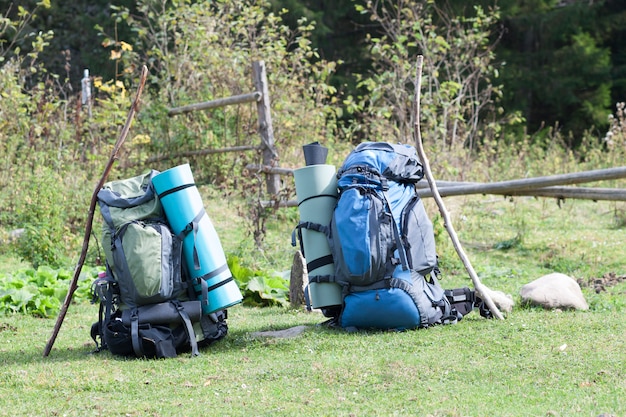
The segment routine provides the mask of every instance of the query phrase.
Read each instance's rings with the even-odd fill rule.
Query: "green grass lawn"
[[[97,318],[97,307],[86,303],[72,304],[49,358],[41,357],[56,320],[20,315],[0,316],[0,416],[377,416],[597,416],[601,414],[626,417],[626,319],[626,281],[621,281],[598,293],[583,285],[590,311],[549,311],[517,305],[504,321],[483,319],[475,312],[456,325],[404,332],[370,332],[348,333],[317,325],[326,319],[319,314],[279,308],[260,309],[238,306],[229,309],[229,334],[225,339],[208,348],[197,359],[183,355],[171,360],[124,360],[106,353],[90,354],[94,347],[89,335],[90,324]],[[496,196],[453,197],[445,200],[462,243],[483,283],[495,290],[507,291],[518,303],[520,287],[548,272],[563,272],[583,282],[609,274],[626,275],[625,256],[626,230],[620,220],[622,203],[567,201],[560,208],[554,201],[520,198],[510,201]],[[281,212],[268,220],[267,257],[255,262],[277,270],[289,269],[293,249],[289,244],[293,213]],[[436,224],[438,247],[446,288],[472,285],[441,226]],[[226,252],[246,252],[245,234],[225,210],[209,210]],[[255,331],[283,329],[299,325],[308,326],[302,335],[289,339],[260,338],[253,335]],[[435,215],[434,203],[428,201],[429,214]]]
[[[53,350],[48,358],[42,358],[43,348],[55,321],[15,316],[2,318],[0,340],[2,364],[0,392],[0,415],[143,416],[180,416],[207,415],[242,416],[303,415],[330,416],[412,415],[455,416],[596,416],[604,412],[617,416],[625,415],[626,371],[626,325],[620,315],[596,311],[582,312],[557,312],[529,309],[516,311],[504,321],[486,320],[474,313],[455,325],[408,332],[377,332],[348,333],[317,326],[323,319],[319,314],[279,309],[257,309],[238,306],[229,310],[229,335],[194,359],[184,355],[168,360],[126,360],[113,357],[108,353],[90,354],[93,348],[89,335],[89,326],[96,316],[96,307],[85,303],[72,306]],[[291,339],[254,338],[254,331],[286,328],[304,324],[308,328],[301,336]]]

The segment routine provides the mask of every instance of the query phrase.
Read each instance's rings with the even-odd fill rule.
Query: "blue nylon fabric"
[[[338,232],[339,241],[342,248],[345,262],[352,275],[361,275],[372,269],[372,255],[370,237],[370,215],[369,211],[372,207],[370,198],[361,194],[358,188],[348,188],[343,190],[334,214]],[[400,229],[402,210],[414,195],[413,185],[390,182],[390,187],[387,193],[396,225]]]
[[[418,328],[420,324],[420,314],[412,298],[404,291],[398,288],[392,288],[388,290],[371,290],[350,294],[345,297],[345,307],[341,316],[341,327],[353,327],[365,329],[371,328],[378,329],[390,329],[405,330]]]
[[[410,270],[403,270],[401,266],[400,265],[395,268],[393,275],[392,273],[392,278],[396,278],[401,279],[408,282],[412,282],[413,278],[412,279],[412,274]],[[397,249],[394,253],[396,257],[398,256]]]
[[[358,173],[354,172],[346,173],[345,171],[349,170],[354,167],[363,167],[377,172],[387,178],[400,182],[410,182],[414,183],[420,180],[423,175],[421,164],[413,146],[398,144],[393,145],[386,143],[371,142],[362,143],[352,152],[348,155],[338,173],[340,178],[338,184],[340,189],[346,187],[355,182],[362,183],[368,183],[367,187],[373,187],[380,186],[380,179],[376,176],[363,172]]]
[[[404,184],[393,182],[389,182],[389,189],[387,192],[392,212],[397,225],[400,227],[400,225],[402,210],[415,194],[414,186],[410,184]]]
[[[347,189],[342,195],[335,210],[335,218],[339,234],[339,239],[343,252],[345,261],[351,273],[358,275],[363,274],[371,268],[371,256],[369,240],[370,233],[369,226],[369,217],[368,212],[371,205],[369,198],[361,196],[357,189]]]
[[[343,164],[343,169],[354,166],[366,166],[376,170],[378,172],[382,174],[395,157],[394,153],[380,150],[376,151],[372,150],[362,150],[364,151],[350,153]],[[346,187],[350,185],[355,181],[359,183],[364,183],[368,181],[366,175],[354,174],[348,174],[339,179],[338,184],[340,188]],[[376,186],[380,186],[380,182],[376,181],[371,185]]]

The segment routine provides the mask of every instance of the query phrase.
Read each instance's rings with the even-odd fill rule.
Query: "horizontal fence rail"
[[[173,116],[194,111],[212,109],[232,105],[240,104],[248,102],[257,102],[262,99],[262,94],[258,91],[256,92],[239,95],[198,103],[188,105],[174,108],[171,108],[168,112],[168,116],[172,117]]]
[[[448,181],[435,181],[441,197],[477,194],[490,194],[508,196],[528,196],[554,198],[561,200],[568,199],[583,199],[597,201],[626,201],[626,189],[620,188],[605,188],[562,186],[566,184],[580,184],[588,182],[619,179],[626,178],[626,167],[612,168],[522,179],[490,183],[462,182]],[[277,168],[269,166],[249,165],[245,167],[251,172],[269,172],[281,175],[293,175],[293,169]],[[295,207],[299,204],[294,200],[285,200],[279,201],[269,200],[260,202],[263,207]],[[429,198],[433,196],[427,181],[419,181],[417,185],[417,191],[421,198]]]
[[[219,153],[257,150],[262,152],[262,166],[273,166],[278,164],[278,154],[275,144],[270,107],[269,91],[265,63],[261,61],[252,61],[252,68],[253,81],[255,92],[237,95],[178,107],[170,108],[167,113],[169,117],[200,110],[209,110],[226,106],[252,102],[256,103],[258,118],[258,131],[262,144],[258,146],[243,146],[227,147],[219,149],[207,149],[182,152],[172,155],[158,155],[147,159],[147,164],[180,157],[199,156]],[[281,184],[279,174],[264,170],[256,170],[265,174],[266,189],[268,194],[275,195],[279,193]]]

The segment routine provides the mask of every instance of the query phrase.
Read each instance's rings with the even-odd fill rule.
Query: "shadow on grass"
[[[45,345],[38,342],[26,348],[19,348],[9,343],[0,349],[0,363],[7,367],[17,367],[29,364],[51,364],[88,362],[94,360],[119,361],[121,362],[137,360],[161,360],[153,358],[139,358],[114,355],[107,350],[96,352],[96,347],[94,343],[85,343],[81,346],[71,347],[55,345],[47,357],[43,356]],[[267,338],[256,335],[252,332],[244,329],[229,329],[228,335],[223,339],[201,349],[199,354],[204,355],[243,349],[251,347],[267,346]],[[187,350],[178,351],[178,357],[188,357],[191,353]],[[274,327],[274,331],[284,331],[293,326],[285,326],[281,328]],[[304,332],[308,332],[316,326],[306,324]],[[294,339],[271,338],[277,341]],[[3,322],[0,326],[5,326]]]

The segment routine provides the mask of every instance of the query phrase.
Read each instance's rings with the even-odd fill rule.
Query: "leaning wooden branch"
[[[431,172],[429,162],[425,154],[422,142],[420,128],[420,101],[421,79],[423,56],[419,55],[417,63],[417,74],[415,88],[414,106],[415,110],[414,130],[413,131],[417,150],[422,162],[425,175],[430,185],[434,197],[444,221],[444,225],[450,236],[453,244],[456,250],[471,278],[477,293],[483,300],[493,315],[497,318],[502,320],[503,316],[491,298],[485,286],[483,286],[479,279],[462,247],[457,235],[452,224],[448,213],[441,197],[438,192],[437,186]]]
[[[81,253],[75,271],[63,304],[61,308],[51,336],[44,350],[43,356],[47,357],[50,353],[68,309],[72,299],[73,295],[77,288],[79,276],[87,254],[97,200],[97,194],[104,184],[112,168],[114,162],[118,157],[119,152],[128,135],[131,124],[139,106],[141,94],[142,94],[148,73],[147,67],[143,66],[138,90],[129,112],[127,119],[118,139],[115,144],[103,174],[95,188],[91,199]]]

